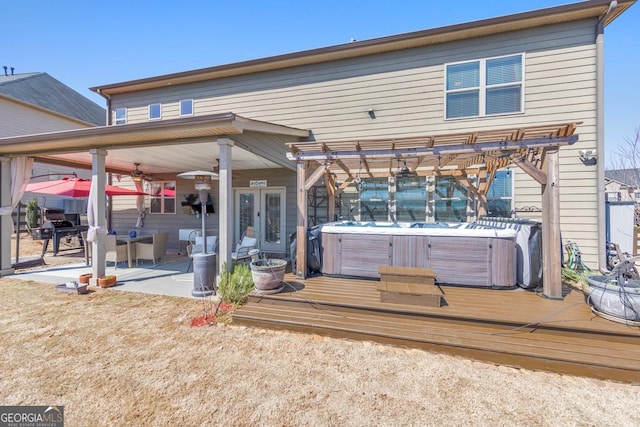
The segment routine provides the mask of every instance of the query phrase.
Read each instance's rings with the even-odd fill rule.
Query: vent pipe
[[[3,67],[5,76],[9,75],[8,74],[7,71],[8,67],[6,65],[4,66]]]

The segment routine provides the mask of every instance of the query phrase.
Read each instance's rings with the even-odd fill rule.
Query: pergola
[[[543,263],[543,296],[554,299],[562,299],[560,222],[559,213],[559,147],[577,142],[579,136],[574,133],[579,122],[566,123],[495,130],[399,138],[387,138],[364,140],[304,142],[289,143],[288,159],[297,161],[297,252],[296,275],[300,278],[305,278],[307,269],[307,192],[323,177],[328,193],[329,218],[334,218],[335,198],[358,178],[388,177],[396,174],[401,165],[402,172],[420,176],[452,176],[478,198],[477,216],[486,215],[487,192],[498,170],[514,163],[541,185],[542,201]]]

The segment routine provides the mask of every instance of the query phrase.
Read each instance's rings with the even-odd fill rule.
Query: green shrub
[[[236,266],[232,271],[228,271],[227,268],[226,263],[223,263],[220,275],[220,279],[218,285],[218,294],[223,302],[237,305],[243,303],[246,299],[250,292],[254,289],[254,285],[251,272],[248,266],[241,264]]]
[[[25,210],[25,218],[27,230],[30,232],[34,229],[38,227],[39,206],[36,197],[34,197],[27,202]]]

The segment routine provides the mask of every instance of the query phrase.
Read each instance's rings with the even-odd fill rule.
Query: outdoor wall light
[[[369,108],[367,112],[369,116],[371,119],[375,119],[376,117],[375,112],[373,108]]]
[[[589,150],[580,150],[579,153],[580,160],[584,163],[591,164],[596,162],[597,158],[597,150],[593,149]]]

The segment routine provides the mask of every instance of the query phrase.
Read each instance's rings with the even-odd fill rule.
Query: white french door
[[[235,210],[237,220],[235,224],[235,237],[236,243],[252,226],[254,236],[258,238],[258,246],[261,252],[286,252],[286,218],[285,187],[267,187],[265,188],[243,188],[234,190]]]

